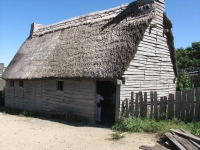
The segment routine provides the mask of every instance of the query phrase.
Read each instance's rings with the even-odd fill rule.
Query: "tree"
[[[198,42],[194,42],[192,43],[192,47],[188,47],[184,49],[185,48],[179,48],[176,50],[177,64],[179,69],[182,69],[194,67],[200,67],[200,41]]]

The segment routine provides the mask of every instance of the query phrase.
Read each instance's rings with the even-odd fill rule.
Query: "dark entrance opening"
[[[104,98],[103,102],[102,100],[101,117],[101,124],[104,125],[110,126],[114,124],[115,122],[115,112],[116,96],[116,85],[111,81],[96,81],[97,89],[96,89]]]

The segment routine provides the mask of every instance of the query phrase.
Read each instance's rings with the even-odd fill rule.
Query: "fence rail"
[[[196,121],[200,121],[200,87],[198,87],[191,90],[186,91],[184,88],[182,91],[176,91],[175,95],[170,93],[168,97],[160,97],[158,100],[157,93],[158,92],[150,92],[150,98],[151,99],[147,100],[147,92],[141,92],[137,93],[131,92],[131,99],[125,99],[122,103],[122,116],[132,116],[138,118],[138,117],[142,118],[146,118],[148,115],[156,120],[171,119],[175,117],[182,120],[186,121],[190,121],[194,120]]]

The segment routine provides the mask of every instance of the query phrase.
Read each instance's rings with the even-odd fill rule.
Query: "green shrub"
[[[181,91],[183,89],[189,90],[195,87],[193,86],[195,85],[193,85],[190,77],[186,74],[184,70],[182,70],[178,78],[178,83],[177,81],[176,87],[177,91]]]
[[[133,119],[130,117],[128,118],[122,118],[119,123],[115,124],[114,124],[112,128],[115,130],[121,131],[125,131],[126,133],[126,131],[131,132],[140,132],[142,131],[141,127],[141,123],[140,120]]]

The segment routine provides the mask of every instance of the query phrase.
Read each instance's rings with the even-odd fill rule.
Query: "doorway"
[[[102,100],[101,117],[101,124],[104,125],[110,126],[114,124],[115,122],[115,112],[116,96],[116,85],[111,81],[96,81],[96,91],[100,91],[99,92],[104,98],[103,102]]]

